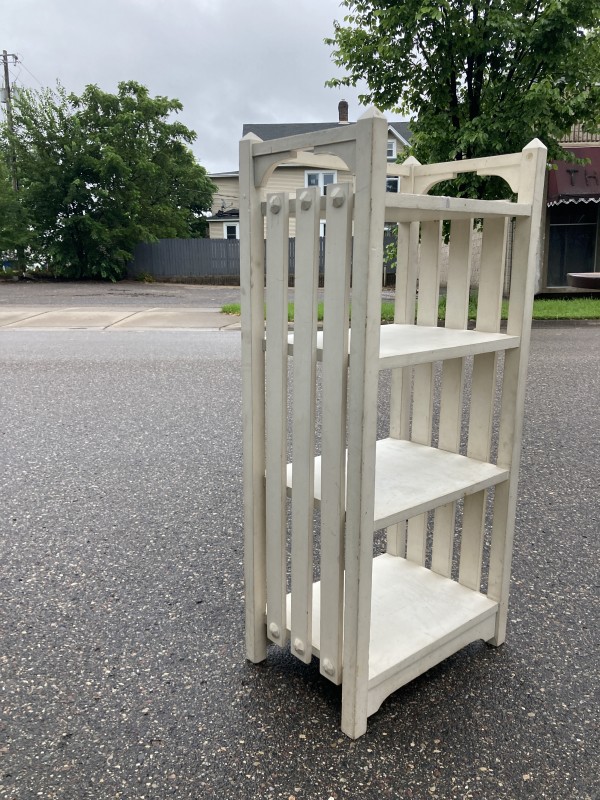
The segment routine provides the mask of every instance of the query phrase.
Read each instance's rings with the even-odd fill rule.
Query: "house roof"
[[[215,214],[211,216],[206,218],[206,222],[235,222],[239,221],[239,208],[231,208],[226,210],[219,209]]]
[[[313,123],[276,123],[272,124],[262,123],[247,123],[243,125],[242,137],[251,132],[264,141],[340,127],[338,122],[315,122]],[[389,126],[390,131],[406,145],[412,137],[408,121],[390,121]],[[341,124],[352,125],[356,123],[351,122]]]
[[[354,122],[343,123],[335,122],[314,122],[310,123],[245,123],[243,127],[242,136],[253,133],[264,141],[335,128],[342,124],[354,126]],[[399,142],[403,146],[408,144],[412,135],[409,121],[389,121],[388,130]],[[218,173],[212,173],[208,176],[215,179],[231,177],[237,177],[239,173],[236,170]]]
[[[225,172],[211,173],[210,177],[219,178],[225,178],[230,177],[237,178],[240,172],[236,171],[227,171]]]
[[[560,143],[587,143],[600,142],[600,133],[589,133],[583,130],[583,124],[577,123],[572,126],[571,131],[560,139]]]

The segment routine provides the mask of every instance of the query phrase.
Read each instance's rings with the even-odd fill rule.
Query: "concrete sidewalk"
[[[0,330],[25,329],[45,330],[57,329],[130,330],[162,330],[166,329],[189,330],[237,330],[241,327],[239,317],[222,314],[219,307],[178,307],[102,306],[78,306],[52,307],[37,305],[26,306],[12,305],[8,307],[0,307]]]

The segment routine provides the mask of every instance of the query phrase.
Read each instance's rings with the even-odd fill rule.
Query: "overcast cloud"
[[[55,87],[57,78],[67,90],[80,93],[86,84],[95,83],[106,91],[115,92],[119,81],[133,79],[146,85],[152,94],[179,98],[185,108],[178,118],[199,135],[193,149],[202,164],[212,173],[237,168],[237,147],[243,123],[337,121],[337,104],[342,97],[349,102],[351,121],[364,110],[358,104],[359,89],[325,89],[324,82],[337,73],[323,39],[333,32],[333,19],[342,19],[345,10],[334,0],[3,0],[0,48],[19,55],[20,63],[10,67],[11,84],[30,88]]]

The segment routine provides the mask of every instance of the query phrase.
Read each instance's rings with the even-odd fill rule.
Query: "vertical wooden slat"
[[[399,324],[413,324],[415,320],[417,277],[418,268],[419,222],[411,223],[398,223],[398,235],[395,302],[395,310],[394,323]]]
[[[259,139],[251,134],[240,141],[240,228],[242,236],[240,250],[240,286],[242,317],[242,332],[243,471],[244,517],[244,557],[246,653],[249,660],[259,662],[266,658],[267,639],[264,619],[266,604],[266,568],[264,459],[265,421],[264,394],[264,355],[263,351],[264,319],[264,222],[260,209],[260,194],[254,180],[252,146]]]
[[[419,236],[419,222],[412,223],[399,223],[398,228],[398,240],[396,278],[395,324],[414,324],[415,318]],[[410,435],[410,424],[412,367],[391,370],[390,413],[390,438],[408,439]],[[387,552],[393,555],[405,557],[406,551],[406,534],[407,522],[403,521],[387,528]]]
[[[356,182],[353,260],[352,329],[348,395],[348,451],[345,556],[345,597],[342,702],[342,730],[352,738],[358,738],[367,728],[368,682],[372,575],[372,554],[374,510],[375,442],[377,427],[377,404],[381,290],[381,274],[385,202],[387,122],[379,112],[373,109],[366,112],[356,124]]]
[[[417,324],[421,325],[436,326],[438,317],[440,253],[441,237],[441,221],[422,223],[421,228],[421,242],[417,318]],[[432,433],[434,364],[425,364],[414,367],[414,396],[420,398],[419,406],[413,409],[411,440],[421,444],[430,445]],[[407,558],[419,564],[425,564],[427,514],[422,514],[407,521]]]
[[[282,647],[286,641],[286,471],[287,425],[288,273],[289,224],[289,202],[286,193],[268,195],[266,207],[266,231],[267,235],[266,256],[266,369],[265,392],[266,418],[266,558],[267,580],[267,637]]]
[[[320,672],[335,683],[341,683],[342,674],[344,571],[344,539],[346,479],[346,413],[348,358],[349,302],[353,198],[348,184],[328,188],[326,208],[326,224],[322,380],[321,539]]]
[[[421,223],[421,241],[419,263],[417,325],[437,326],[438,316],[440,251],[442,222],[438,221]]]
[[[478,296],[477,329],[492,332],[499,331],[504,274],[507,229],[505,220],[488,219],[484,223]],[[493,420],[497,366],[497,353],[475,355],[473,363],[471,398],[467,454],[471,457],[484,461],[489,461]],[[479,592],[481,579],[486,497],[487,490],[466,497],[464,502],[459,573],[459,583]]]
[[[291,575],[292,589],[291,612],[291,651],[303,662],[310,663],[312,653],[313,522],[314,496],[315,391],[318,269],[319,245],[320,197],[318,188],[298,190],[296,198],[296,257],[293,376],[294,384],[293,419],[292,498],[292,557]]]
[[[446,311],[445,324],[446,328],[461,329],[467,326],[471,262],[472,220],[452,221],[451,229],[446,300]],[[443,450],[458,452],[460,445],[464,372],[464,359],[458,358],[443,362],[441,383],[439,432],[438,447]],[[456,504],[452,503],[435,509],[431,569],[447,577],[451,574]]]

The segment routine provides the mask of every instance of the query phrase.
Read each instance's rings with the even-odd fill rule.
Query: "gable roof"
[[[271,124],[261,123],[247,123],[243,125],[242,137],[252,132],[263,141],[335,128],[340,126],[339,122],[318,122],[314,123],[275,123]],[[411,137],[410,125],[409,121],[391,121],[388,126],[389,131],[404,144],[408,144]],[[351,123],[341,123],[345,125],[355,125]]]
[[[339,127],[341,124],[354,126],[355,122],[313,122],[311,123],[245,123],[243,127],[242,136],[253,133],[263,141],[287,137],[295,135],[315,132]],[[409,144],[412,134],[409,121],[388,121],[388,132],[397,139],[401,146],[405,146]],[[234,171],[212,173],[208,176],[214,179],[232,177],[237,177],[239,173]]]

